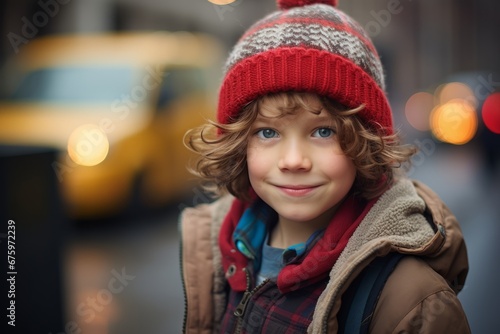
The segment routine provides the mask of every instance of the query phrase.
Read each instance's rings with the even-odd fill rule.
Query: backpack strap
[[[342,305],[338,315],[339,333],[350,334],[355,334],[368,333],[371,320],[376,305],[381,292],[388,278],[400,260],[404,255],[399,253],[393,252],[384,257],[379,257],[372,261],[353,282],[342,297]]]

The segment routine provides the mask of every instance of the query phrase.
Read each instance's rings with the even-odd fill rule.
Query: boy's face
[[[261,105],[257,118],[253,124],[247,148],[247,163],[250,182],[257,195],[261,198],[278,213],[280,222],[288,221],[309,223],[323,227],[330,221],[336,208],[352,187],[356,174],[356,169],[351,159],[344,154],[339,145],[333,124],[332,116],[323,108],[318,115],[299,108],[296,113],[276,117],[282,114],[279,108],[279,102],[272,100],[265,100]],[[307,100],[319,108],[321,104],[315,96]]]

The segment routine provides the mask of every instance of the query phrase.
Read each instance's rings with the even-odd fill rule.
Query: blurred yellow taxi
[[[222,48],[215,39],[206,35],[183,32],[138,32],[86,35],[63,35],[43,37],[31,41],[5,64],[0,85],[0,144],[47,146],[61,149],[61,158],[51,165],[58,178],[69,215],[73,218],[82,219],[98,218],[119,214],[132,205],[147,208],[161,207],[189,193],[197,183],[188,174],[185,167],[192,154],[183,146],[182,138],[186,130],[202,123],[213,116],[214,109],[212,75],[220,64]]]

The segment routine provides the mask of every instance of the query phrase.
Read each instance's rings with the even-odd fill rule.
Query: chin
[[[320,214],[309,214],[302,212],[295,213],[288,211],[289,212],[284,212],[282,215],[279,211],[278,214],[279,216],[287,220],[299,222],[308,222],[316,219],[320,217],[322,215]]]

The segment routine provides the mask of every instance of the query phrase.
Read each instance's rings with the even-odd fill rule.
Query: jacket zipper
[[[250,275],[247,269],[245,267],[244,269],[246,276],[246,280],[247,286],[242,298],[240,302],[235,309],[234,314],[237,318],[237,324],[235,334],[240,334],[242,329],[243,321],[243,317],[245,313],[247,306],[251,298],[260,288],[266,284],[269,280],[268,278],[266,279],[253,289],[250,292]]]

